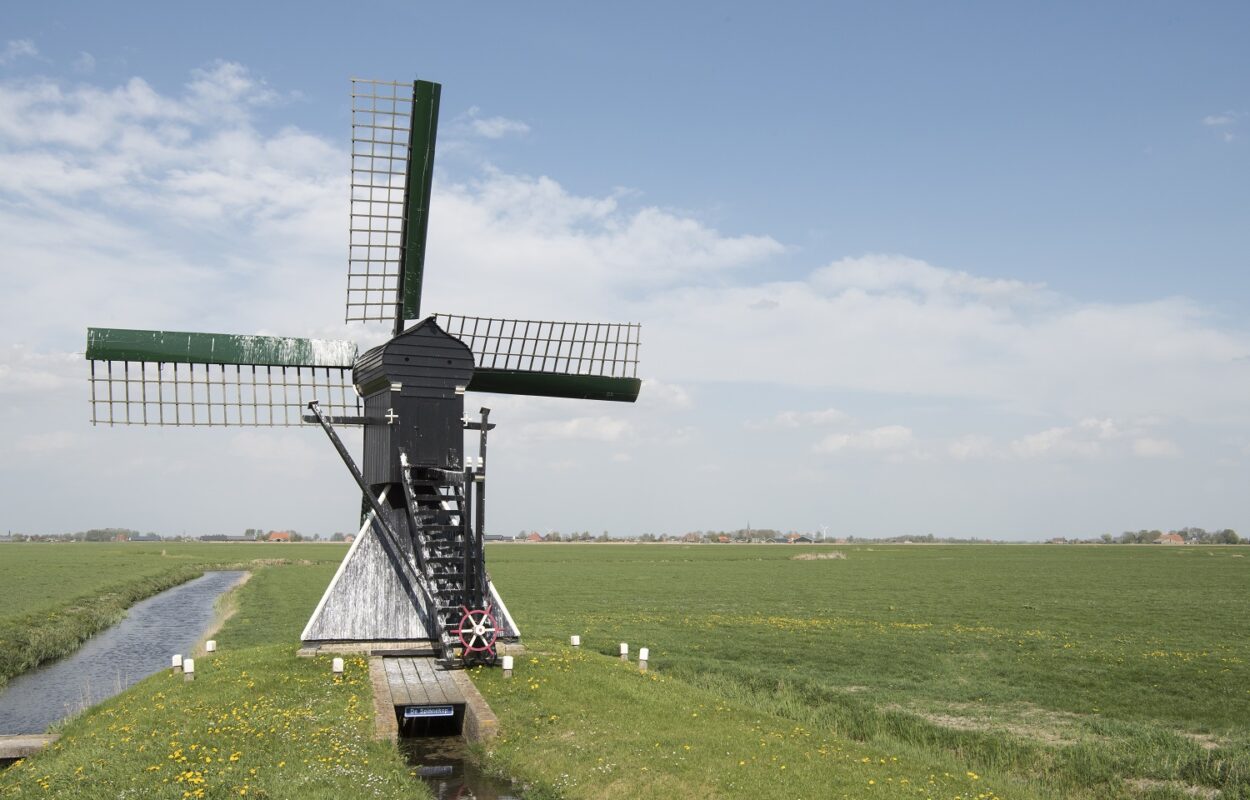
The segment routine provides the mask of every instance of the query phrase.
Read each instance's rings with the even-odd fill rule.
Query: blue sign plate
[[[454,708],[449,705],[441,705],[439,706],[405,706],[403,715],[405,719],[436,717],[447,717],[454,716]]]

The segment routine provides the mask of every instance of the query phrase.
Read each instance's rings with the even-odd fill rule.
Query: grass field
[[[491,753],[513,773],[586,787],[571,793],[592,798],[621,776],[630,777],[614,794],[624,797],[634,780],[657,786],[653,794],[712,794],[726,796],[977,796],[988,791],[1003,797],[1250,797],[1250,622],[1245,611],[1250,565],[1237,548],[998,546],[849,546],[846,560],[797,561],[792,546],[503,546],[489,550],[490,570],[540,663],[523,664],[518,676],[542,676],[535,687],[486,673],[480,681],[511,733]],[[650,696],[654,684],[612,661],[619,641],[651,648],[651,675],[673,682]],[[614,765],[606,774],[597,754],[579,769],[568,744],[590,740]],[[781,783],[769,792],[742,789],[745,776],[758,771]],[[573,655],[563,642],[578,632],[591,654]],[[622,698],[607,705],[596,700],[609,687]]]
[[[488,766],[521,782],[527,797],[1030,798],[1249,798],[1250,789],[1250,625],[1246,605],[1250,565],[1238,547],[853,546],[842,560],[801,561],[791,557],[812,548],[790,546],[580,545],[491,545],[489,569],[526,636],[529,651],[506,682],[496,669],[475,676],[501,720],[502,736],[479,753]],[[178,783],[165,737],[249,759],[246,792],[271,797],[321,797],[420,796],[393,750],[366,742],[367,685],[327,687],[322,664],[293,658],[297,634],[333,569],[341,548],[303,564],[262,569],[238,592],[239,611],[218,636],[224,650],[193,685],[158,676],[67,726],[62,747],[0,777],[0,796],[195,796],[238,796],[237,762],[195,766],[206,785]],[[652,650],[648,674],[615,658],[620,641]],[[251,703],[255,719],[240,727],[209,722],[232,717],[241,699]],[[160,739],[167,765],[134,750],[141,738]],[[203,554],[168,546],[167,556],[202,564]],[[302,545],[277,547],[288,559],[317,551]],[[566,645],[571,632],[584,637],[580,651]],[[295,763],[307,774],[297,778],[283,771]]]

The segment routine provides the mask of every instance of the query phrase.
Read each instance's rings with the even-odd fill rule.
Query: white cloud
[[[710,285],[682,286],[655,293],[638,306],[648,341],[660,344],[644,355],[657,374],[680,374],[687,381],[748,379],[755,382],[903,396],[931,396],[974,401],[1025,413],[1079,418],[1113,411],[1124,418],[1152,415],[1173,419],[1248,418],[1234,398],[1250,395],[1250,374],[1242,360],[1250,350],[1250,335],[1182,298],[1135,303],[1084,303],[1057,295],[1044,287],[1011,280],[984,279],[895,256],[870,255],[841,261],[796,280],[765,284],[767,291],[785,306],[785,315],[762,315],[748,310],[761,292],[761,286]],[[1195,393],[1190,387],[1201,385],[1221,388]]]
[[[0,65],[11,63],[23,57],[37,57],[39,52],[33,41],[26,39],[8,40],[3,50],[0,50]]]
[[[817,287],[832,292],[856,291],[879,295],[900,294],[912,294],[928,298],[941,297],[953,298],[974,297],[987,301],[1021,299],[1027,299],[1041,292],[1043,286],[1013,280],[980,278],[964,272],[935,267],[917,259],[894,255],[875,255],[870,257],[842,259],[814,272],[810,281]]]
[[[1202,120],[1203,125],[1215,127],[1231,125],[1242,115],[1237,112],[1230,111],[1219,114],[1206,115]]]
[[[1230,143],[1237,139],[1237,134],[1231,129],[1245,116],[1245,112],[1227,111],[1222,113],[1207,115],[1202,120],[1202,125],[1216,129],[1222,141]]]
[[[1075,428],[1056,427],[1025,436],[1012,442],[1011,447],[1014,453],[1023,458],[1034,458],[1044,456],[1051,456],[1093,458],[1101,453],[1101,446],[1098,442],[1080,435]]]
[[[991,458],[998,455],[998,450],[992,438],[983,435],[969,434],[958,438],[948,443],[946,450],[949,457],[956,461],[970,461]]]
[[[643,380],[637,403],[642,408],[689,409],[692,405],[692,399],[688,390],[680,385],[673,383],[667,383],[652,378],[648,378]]]
[[[1176,443],[1167,439],[1143,437],[1134,440],[1132,446],[1133,454],[1142,458],[1167,458],[1180,456],[1180,449]]]
[[[85,74],[89,74],[94,72],[96,67],[96,59],[90,52],[82,51],[74,60],[71,66],[77,72]]]
[[[502,116],[496,116],[484,118],[480,116],[480,109],[474,105],[467,113],[471,130],[478,135],[488,139],[499,139],[509,135],[524,135],[530,131],[530,126],[522,121],[510,119]]]
[[[910,448],[914,442],[913,432],[908,428],[900,425],[891,425],[850,433],[835,433],[825,437],[814,448],[817,453],[835,453],[846,450],[866,452],[897,452]]]
[[[1021,437],[1011,443],[1012,452],[1023,458],[1035,458],[1044,456],[1066,458],[1093,458],[1106,453],[1106,443],[1119,439],[1125,435],[1112,419],[1088,418],[1073,426],[1051,428]]]
[[[849,420],[849,415],[835,408],[827,408],[814,411],[799,411],[789,410],[781,412],[769,419],[761,421],[750,421],[745,425],[750,429],[792,429],[831,425],[845,422]]]
[[[701,283],[714,275],[726,275],[782,252],[784,248],[770,236],[726,236],[699,221],[655,207],[623,208],[616,196],[590,197],[573,195],[549,177],[516,176],[488,169],[480,179],[444,185],[435,192],[438,226],[431,226],[428,262],[456,264],[456,270],[428,271],[428,295],[446,309],[436,298],[454,297],[457,310],[522,317],[568,318],[569,313],[587,318],[622,319],[624,315],[649,315],[656,310],[648,301],[641,306],[622,302],[624,298],[648,299],[666,287]],[[683,308],[672,311],[678,318],[690,318],[696,310]],[[496,288],[487,294],[480,289],[487,284]]]
[[[12,344],[5,348],[0,348],[0,395],[31,394],[47,394],[79,385],[84,378],[85,365],[81,355],[72,353],[37,353],[22,344]]]
[[[606,416],[585,416],[568,419],[528,423],[521,427],[521,437],[533,441],[570,440],[581,440],[605,442],[617,442],[626,437],[631,431],[631,425],[627,420]]]
[[[17,440],[15,448],[19,453],[30,455],[41,455],[65,451],[80,445],[78,437],[72,432],[64,430],[51,431],[24,435]]]

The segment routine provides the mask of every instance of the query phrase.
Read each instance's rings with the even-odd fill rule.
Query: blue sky
[[[491,515],[504,528],[676,531],[756,525],[868,535],[923,533],[1034,538],[1192,524],[1249,531],[1250,335],[1245,320],[1250,200],[1250,8],[1242,4],[818,4],[596,5],[218,4],[197,13],[165,4],[129,4],[125,12],[85,3],[8,6],[0,14],[1,153],[9,179],[0,191],[6,394],[22,418],[0,429],[0,446],[10,452],[2,528],[63,530],[106,524],[212,531],[263,525],[327,532],[350,526],[350,487],[328,448],[301,432],[248,432],[212,439],[180,431],[93,431],[82,422],[80,342],[86,324],[372,337],[339,324],[344,252],[337,185],[345,178],[349,77],[429,78],[445,85],[427,293],[431,310],[642,320],[644,401],[633,409],[489,398],[504,416]],[[50,512],[58,466],[69,453],[108,465],[110,448],[123,448],[133,460],[112,484],[83,489],[96,502]],[[315,503],[274,503],[265,482],[284,496],[332,485]],[[154,481],[165,502],[139,504],[132,482]],[[235,501],[202,505],[190,484]],[[52,411],[47,387],[68,399]]]

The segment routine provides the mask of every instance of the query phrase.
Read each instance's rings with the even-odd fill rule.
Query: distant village
[[[242,535],[210,534],[197,536],[179,535],[159,535],[153,532],[142,533],[138,531],[124,528],[105,528],[65,534],[28,534],[10,531],[6,536],[0,536],[0,541],[93,542],[187,542],[195,541],[208,542],[335,542],[352,543],[355,534],[336,533],[326,539],[316,534],[306,536],[292,530],[278,530],[246,529]]]
[[[932,535],[907,535],[891,537],[829,536],[822,532],[809,533],[747,528],[729,531],[695,531],[678,534],[644,533],[638,536],[615,537],[604,531],[596,535],[586,531],[563,534],[557,531],[540,532],[523,530],[514,535],[486,534],[487,542],[545,543],[669,543],[692,544],[810,544],[845,545],[862,543],[893,544],[1021,544],[1038,542],[973,538],[936,537]],[[31,534],[9,531],[0,537],[0,543],[34,541],[57,542],[181,542],[280,543],[323,542],[352,543],[355,537],[353,533],[335,533],[326,538],[317,534],[303,535],[293,530],[246,529],[242,534],[165,535],[122,528],[105,528],[65,534]],[[1231,529],[1208,531],[1193,526],[1171,531],[1153,530],[1127,531],[1117,535],[1105,533],[1098,537],[1085,539],[1058,537],[1044,541],[1048,544],[1073,545],[1109,544],[1197,545],[1204,544],[1250,544],[1250,539],[1243,538]]]

